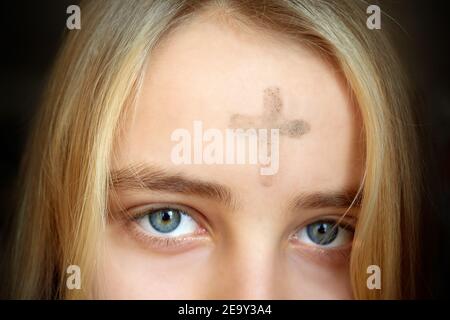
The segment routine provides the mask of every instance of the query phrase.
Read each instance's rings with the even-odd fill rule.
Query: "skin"
[[[228,204],[202,194],[130,188],[125,185],[116,187],[117,198],[111,201],[112,218],[107,226],[106,251],[98,281],[98,293],[100,298],[165,299],[352,299],[348,260],[351,242],[336,249],[326,249],[292,240],[292,235],[310,223],[325,217],[339,218],[347,209],[338,206],[295,208],[290,205],[297,195],[358,189],[361,181],[363,164],[361,133],[361,121],[349,95],[349,91],[335,69],[313,52],[290,40],[264,32],[240,29],[202,14],[168,36],[152,54],[133,116],[128,118],[116,151],[117,157],[112,165],[115,172],[130,165],[146,165],[198,181],[220,184],[229,191],[233,199]],[[174,143],[170,138],[176,128],[192,129],[193,120],[202,120],[204,127],[225,130],[236,115],[261,117],[264,113],[264,94],[269,88],[278,88],[283,105],[282,118],[288,120],[302,120],[307,127],[301,137],[291,137],[287,134],[280,135],[280,166],[277,174],[267,178],[271,183],[262,183],[258,165],[206,165],[173,165],[170,156]],[[188,237],[174,247],[157,246],[135,234],[139,227],[129,216],[120,212],[120,208],[129,209],[128,213],[143,212],[150,204],[175,204],[192,209],[203,233]],[[358,207],[348,211],[348,217],[357,217]]]

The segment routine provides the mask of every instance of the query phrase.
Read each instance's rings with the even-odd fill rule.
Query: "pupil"
[[[327,229],[325,224],[322,223],[319,227],[319,233],[323,234],[326,233],[326,229]]]
[[[171,219],[171,215],[167,212],[163,212],[162,215],[162,220],[166,222],[170,220]]]

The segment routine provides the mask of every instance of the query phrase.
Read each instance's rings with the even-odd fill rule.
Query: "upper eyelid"
[[[136,205],[121,210],[121,215],[125,214],[126,215],[131,217],[129,218],[137,219],[146,215],[150,213],[150,211],[155,211],[163,209],[176,209],[185,212],[198,222],[196,217],[200,217],[200,220],[208,222],[207,216],[200,211],[191,206],[184,204],[173,202],[155,202],[155,203]],[[297,230],[310,224],[323,220],[329,220],[337,222],[341,221],[338,225],[348,225],[353,228],[355,228],[357,220],[358,220],[356,216],[348,214],[342,218],[342,215],[336,215],[331,214],[327,215],[324,215],[312,217],[304,221],[296,228]]]
[[[130,219],[134,222],[152,213],[162,209],[174,209],[179,210],[184,212],[196,222],[200,228],[205,228],[209,230],[207,220],[205,216],[200,212],[194,208],[185,205],[170,203],[154,203],[154,204],[138,206],[133,207],[133,209],[142,207],[147,209],[138,210],[140,212],[132,213]]]
[[[127,210],[131,212],[135,211],[139,211],[132,215],[137,219],[157,211],[167,209],[173,209],[185,212],[189,215],[191,215],[191,209],[177,205],[170,204],[172,205],[155,205],[155,208],[151,205],[143,206],[139,206],[128,209]],[[137,210],[142,207],[147,208],[145,209]]]
[[[187,205],[172,202],[168,203],[164,202],[154,202],[156,203],[151,203],[136,205],[127,208],[123,208],[119,213],[121,215],[132,219],[136,218],[137,219],[144,216],[148,214],[152,211],[155,211],[163,209],[176,209],[181,211],[185,211],[188,215],[194,215],[201,214],[199,211],[192,207]]]
[[[333,215],[325,215],[323,216],[310,218],[294,229],[294,231],[290,233],[289,238],[296,238],[296,234],[305,228],[309,225],[320,221],[332,221],[337,222],[343,216]],[[345,220],[345,219],[350,220],[350,219],[354,221],[354,223],[350,224],[346,224],[350,226],[350,228],[345,228],[346,229],[350,232],[354,233],[356,228],[357,217],[349,216],[345,218],[344,218],[341,223],[337,224],[338,227],[344,228],[342,225],[344,224]]]
[[[312,217],[309,219],[303,222],[297,229],[298,230],[311,224],[314,223],[321,221],[328,221],[339,222],[338,225],[341,226],[345,224],[350,226],[353,228],[355,228],[358,218],[350,215],[343,217],[340,215],[322,215],[320,216]]]

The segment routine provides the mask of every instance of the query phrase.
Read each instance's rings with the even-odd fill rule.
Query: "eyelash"
[[[185,249],[199,242],[196,240],[204,240],[208,239],[208,231],[198,222],[200,213],[196,213],[195,209],[185,207],[185,206],[169,204],[171,205],[156,205],[139,212],[141,213],[132,214],[131,223],[127,223],[130,230],[134,237],[146,246],[159,250],[167,251],[181,249]],[[155,213],[162,210],[177,210],[181,212],[185,212],[197,225],[198,229],[193,233],[187,235],[172,237],[152,235],[142,229],[138,221]],[[329,222],[334,223],[336,227],[344,229],[354,234],[354,225],[347,219],[342,221],[337,217],[321,217],[303,224],[302,227],[297,228],[293,235],[290,237],[290,241],[296,247],[301,248],[304,254],[312,256],[318,256],[331,261],[336,260],[340,260],[348,258],[351,247],[351,241],[350,245],[329,248],[325,246],[314,245],[302,243],[295,235],[309,226],[320,221]]]

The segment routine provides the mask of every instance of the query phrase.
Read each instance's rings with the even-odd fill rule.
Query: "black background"
[[[369,4],[377,4],[394,19],[399,28],[398,43],[402,52],[402,58],[411,70],[411,76],[424,103],[424,114],[419,125],[426,130],[428,134],[426,159],[428,167],[430,210],[437,220],[437,229],[424,228],[429,232],[440,233],[440,237],[433,245],[438,253],[434,262],[433,272],[436,281],[431,285],[433,297],[449,297],[450,261],[450,176],[450,61],[449,38],[450,34],[449,7],[445,1],[392,0],[390,1],[369,1]],[[20,159],[23,152],[25,140],[50,69],[64,34],[67,15],[66,7],[79,1],[58,0],[48,1],[2,1],[0,5],[1,9],[2,56],[1,60],[0,149],[0,243],[4,245],[4,235],[8,229],[7,220],[14,212],[16,194],[15,187]]]

